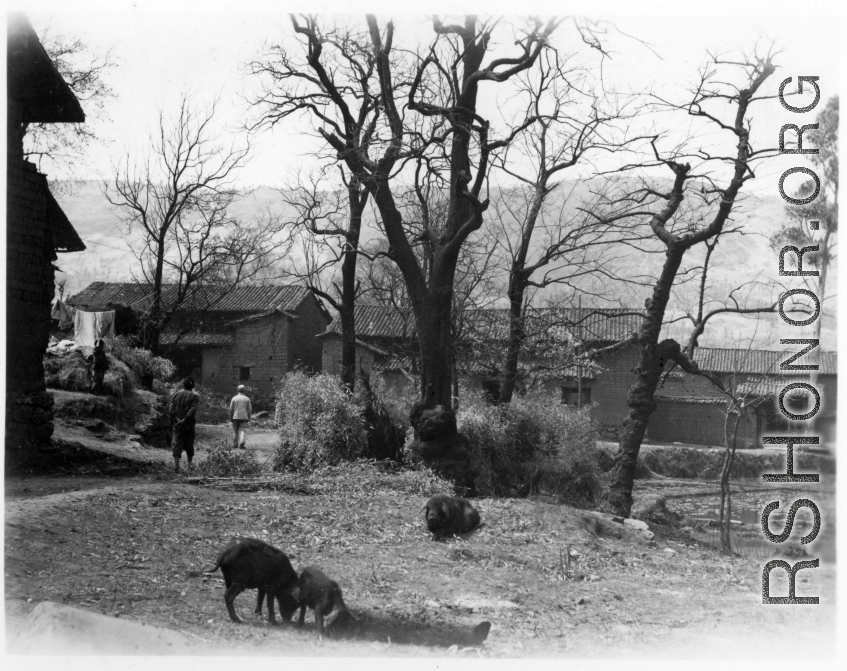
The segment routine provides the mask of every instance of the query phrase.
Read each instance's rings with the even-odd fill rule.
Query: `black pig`
[[[351,618],[342,597],[341,591],[337,583],[332,580],[316,567],[308,567],[302,570],[299,583],[300,589],[299,593],[300,611],[298,626],[303,626],[307,607],[312,608],[315,613],[316,628],[320,636],[326,632],[323,619],[335,610],[338,614],[335,619],[335,623],[340,625]]]
[[[278,600],[281,618],[285,621],[290,621],[298,605],[294,592],[298,586],[298,576],[284,552],[258,539],[246,538],[235,538],[219,554],[216,565],[205,573],[214,573],[219,567],[223,574],[226,588],[225,595],[225,603],[231,619],[238,623],[242,622],[235,610],[234,600],[243,590],[255,588],[259,590],[256,612],[261,613],[261,603],[266,594],[270,623],[276,624],[273,603],[274,598]]]
[[[428,528],[436,538],[469,532],[480,524],[480,516],[477,510],[464,498],[441,495],[435,495],[429,499],[425,507],[425,515]]]

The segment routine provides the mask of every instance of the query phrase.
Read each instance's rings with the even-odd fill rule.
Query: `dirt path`
[[[6,596],[7,634],[14,635],[26,614],[41,600],[51,600],[179,631],[214,646],[264,654],[401,655],[440,655],[483,619],[493,623],[490,637],[482,649],[460,649],[460,654],[490,656],[581,656],[691,654],[693,645],[706,654],[733,644],[750,646],[764,637],[795,636],[796,613],[760,605],[761,561],[753,557],[724,558],[703,540],[686,532],[656,529],[653,542],[637,536],[599,533],[584,522],[585,513],[568,507],[524,500],[477,500],[486,525],[465,541],[431,542],[418,514],[426,495],[398,487],[384,491],[353,475],[328,484],[327,494],[307,496],[270,492],[236,493],[189,485],[175,478],[149,474],[130,478],[31,477],[6,480]],[[235,625],[225,615],[221,577],[203,577],[202,570],[212,565],[217,552],[234,534],[261,537],[287,550],[296,568],[317,564],[340,582],[348,605],[375,632],[389,632],[393,640],[319,641],[312,631],[272,627],[252,614],[252,594],[243,594],[236,603],[247,624]],[[833,566],[798,577],[798,594],[821,594],[820,607],[803,607],[803,624],[827,635],[833,623]],[[569,573],[564,557],[576,553]]]
[[[35,473],[6,479],[6,633],[13,638],[27,614],[44,599],[179,631],[213,650],[223,647],[242,654],[367,656],[380,655],[444,655],[446,650],[474,656],[638,656],[709,655],[736,645],[750,651],[781,650],[777,642],[790,634],[798,651],[813,633],[824,638],[833,630],[834,517],[831,491],[819,500],[829,523],[821,531],[823,569],[798,576],[798,594],[821,594],[821,607],[804,607],[800,633],[795,612],[761,606],[760,578],[762,561],[775,557],[772,546],[734,559],[721,556],[703,530],[653,527],[654,539],[599,528],[586,521],[586,513],[566,506],[526,500],[476,500],[486,525],[464,541],[431,542],[419,512],[428,495],[425,484],[399,473],[374,475],[373,468],[353,465],[304,494],[224,491],[191,484],[171,472],[169,450],[146,448],[119,436],[103,441],[80,426],[58,426],[56,435],[65,447],[58,474]],[[225,613],[221,576],[203,576],[220,548],[235,534],[262,538],[286,550],[297,569],[314,563],[338,580],[367,637],[351,641],[318,640],[313,631],[272,627],[252,614],[252,594],[243,594],[236,603],[247,624],[232,624]],[[692,517],[717,505],[717,484],[703,481],[639,480],[635,496],[658,491],[667,497],[671,509]],[[736,506],[754,508],[775,499],[789,501],[799,490],[737,483]],[[277,434],[268,426],[252,426],[247,443],[269,470]],[[229,425],[198,425],[198,460],[214,445],[231,437]],[[484,620],[493,623],[487,643],[480,649],[460,647],[473,626]],[[754,526],[741,524],[737,535],[761,535]],[[785,592],[785,580],[775,573],[774,592]],[[826,647],[817,638],[812,649],[822,653]]]

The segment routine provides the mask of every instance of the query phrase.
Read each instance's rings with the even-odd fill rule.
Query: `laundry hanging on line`
[[[74,316],[74,339],[77,345],[93,347],[97,339],[115,336],[115,310],[100,312],[88,312],[77,310]]]
[[[57,299],[54,305],[51,315],[53,319],[57,319],[59,322],[59,329],[63,330],[74,323],[74,308],[67,305],[61,300]]]

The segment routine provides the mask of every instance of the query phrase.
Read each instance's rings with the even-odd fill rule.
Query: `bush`
[[[380,375],[371,378],[369,373],[363,371],[357,380],[354,401],[360,409],[365,423],[368,440],[366,456],[372,459],[402,461],[402,453],[405,436],[405,426],[397,415],[399,405],[390,393],[386,393],[385,385]],[[408,425],[408,415],[404,424]]]
[[[294,371],[283,378],[278,386],[275,418],[279,429],[280,443],[276,451],[274,469],[279,470],[287,468],[312,468],[358,458],[366,453],[368,439],[362,410],[338,377],[323,373],[311,376],[302,371]]]
[[[142,387],[141,381],[146,377],[165,381],[174,374],[175,367],[169,360],[155,356],[147,350],[133,347],[130,339],[124,336],[105,339],[109,370],[105,373],[103,386],[106,393],[120,399],[131,390]],[[46,387],[70,391],[87,392],[91,389],[91,379],[89,375],[89,364],[85,359],[85,352],[91,353],[91,348],[77,348],[61,354],[47,353],[44,358],[45,378]]]
[[[553,495],[574,505],[594,505],[601,490],[596,442],[596,428],[591,422],[587,410],[574,411],[539,393],[516,398],[508,405],[493,406],[480,394],[465,394],[457,416],[459,431],[469,439],[472,460],[479,473],[476,482],[477,489],[482,495],[523,496],[539,492]]]
[[[82,351],[78,349],[59,355],[47,354],[44,359],[45,384],[49,388],[80,392],[90,392],[92,380],[89,374],[89,364],[85,359]],[[128,366],[111,354],[106,353],[110,366],[104,377],[103,388],[106,393],[122,400],[125,394],[138,386],[138,378]]]
[[[121,361],[137,375],[140,380],[149,379],[155,379],[165,382],[175,374],[176,369],[173,363],[166,358],[155,356],[148,350],[135,347],[132,339],[126,336],[118,336],[105,339],[107,352],[117,359]]]
[[[239,450],[233,449],[231,443],[227,440],[220,440],[209,453],[207,458],[198,465],[198,470],[201,474],[213,476],[239,476],[243,477],[256,475],[260,472],[261,466],[251,450]]]

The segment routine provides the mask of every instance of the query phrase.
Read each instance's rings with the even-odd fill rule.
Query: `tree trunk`
[[[429,290],[423,305],[414,305],[421,352],[421,402],[430,407],[440,405],[447,409],[452,409],[452,363],[453,359],[451,319],[452,305],[452,293],[449,288]]]
[[[157,257],[157,264],[154,275],[153,294],[153,298],[150,313],[144,331],[144,347],[150,350],[152,354],[158,355],[160,351],[160,337],[162,329],[162,302],[163,280],[164,254],[164,240],[159,246]]]
[[[342,294],[339,312],[342,330],[342,347],[341,380],[351,392],[355,389],[357,351],[356,349],[355,312],[356,277],[357,258],[362,221],[362,216],[368,196],[367,190],[360,195],[358,182],[352,178],[347,190],[350,210],[350,219],[345,238],[344,258],[341,266],[342,284]]]
[[[523,309],[524,291],[522,287],[509,292],[509,336],[503,374],[503,382],[500,393],[499,402],[504,403],[511,402],[515,387],[517,377],[520,352],[526,337]]]
[[[640,358],[636,373],[637,378],[627,395],[628,415],[623,422],[618,449],[610,476],[610,485],[605,497],[607,506],[617,515],[628,517],[632,506],[632,489],[635,476],[637,459],[650,417],[656,409],[655,394],[666,360],[658,341],[671,289],[686,249],[680,245],[672,245],[667,251],[662,273],[654,288],[637,340],[640,351]]]

